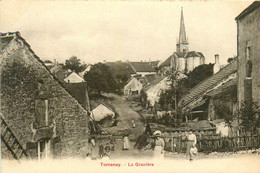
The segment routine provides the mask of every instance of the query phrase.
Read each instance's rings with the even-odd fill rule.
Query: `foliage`
[[[167,111],[172,109],[170,108],[174,108],[175,103],[174,100],[173,95],[174,97],[174,90],[170,89],[168,90],[166,90],[162,92],[160,96],[159,100],[158,104],[159,102],[160,107],[162,110],[166,110]]]
[[[230,63],[237,58],[236,57],[236,56],[232,57],[231,57],[227,59],[227,62]]]
[[[108,66],[102,63],[97,63],[92,66],[89,72],[84,75],[84,79],[87,81],[88,87],[90,92],[93,92],[99,95],[103,92],[105,93],[114,92],[117,90],[117,86],[116,82],[111,73]]]
[[[132,73],[134,72],[132,68],[129,64],[130,63],[123,62],[117,61],[119,62],[107,62],[106,64],[109,68],[114,78],[118,84],[119,89],[121,89],[125,86],[127,81],[131,76]]]
[[[129,78],[126,74],[116,74],[115,79],[119,88],[123,88],[126,84],[126,83]]]
[[[227,124],[230,124],[234,118],[235,118],[233,114],[233,110],[231,109],[232,105],[228,105],[228,103],[236,103],[237,101],[237,90],[236,86],[229,89],[217,97],[215,98],[218,98],[218,101],[213,102],[215,103],[216,114],[220,117],[218,118],[223,118]]]
[[[171,110],[176,108],[178,101],[181,97],[186,91],[186,89],[187,88],[183,87],[183,84],[179,78],[178,80],[179,72],[175,71],[174,71],[170,73],[172,74],[170,75],[169,75],[168,79],[170,83],[170,89],[163,91],[160,96],[159,101],[160,106],[165,110]]]
[[[257,117],[257,113],[259,116],[260,111],[259,107],[257,103],[258,102],[248,101],[241,104],[241,107],[237,114],[238,118],[242,120],[242,126],[244,126],[246,131],[248,131],[252,128],[255,128],[257,125],[257,121],[258,121]]]
[[[222,101],[221,103],[215,105],[216,113],[218,116],[219,114],[219,118],[223,118],[227,124],[231,124],[232,120],[233,120],[232,111],[231,111],[229,106]]]
[[[184,87],[186,87],[188,89],[190,89],[194,87],[201,82],[209,77],[213,75],[213,64],[204,64],[195,68],[194,70],[187,74],[187,77],[189,77],[182,80]]]
[[[159,100],[159,103],[161,107],[167,110],[169,109],[169,104],[174,110],[175,106],[175,99],[177,104],[178,102],[182,96],[183,96],[191,89],[204,80],[209,77],[213,74],[213,64],[205,64],[197,67],[194,70],[187,74],[187,78],[179,79],[178,78],[178,72],[176,71],[170,73],[169,77],[169,81],[171,81],[171,85],[170,89],[163,92],[162,93]]]
[[[141,90],[140,95],[140,101],[143,108],[145,108],[147,104],[147,97],[148,97],[145,91],[143,90]]]
[[[78,73],[84,70],[84,66],[83,64],[82,66],[80,61],[82,61],[75,56],[72,56],[72,57],[66,60],[65,63],[64,67],[65,69],[69,69],[76,72],[77,73]]]

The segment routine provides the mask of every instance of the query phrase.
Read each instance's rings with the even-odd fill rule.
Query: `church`
[[[198,66],[203,64],[205,63],[205,59],[204,55],[200,52],[194,51],[189,51],[189,43],[187,38],[186,35],[184,20],[183,12],[183,8],[182,7],[181,12],[180,27],[178,40],[176,44],[176,51],[172,55],[159,65],[160,71],[162,73],[166,73],[171,69],[179,71],[183,73],[188,73]]]

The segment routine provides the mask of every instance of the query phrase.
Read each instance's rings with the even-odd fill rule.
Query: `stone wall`
[[[45,95],[48,95],[49,107],[49,122],[56,121],[57,131],[57,136],[60,136],[61,141],[59,142],[60,156],[65,157],[77,157],[84,156],[86,152],[88,135],[88,117],[87,113],[79,103],[58,83],[39,59],[32,51],[23,39],[19,37],[14,37],[4,50],[0,55],[1,65],[1,112],[2,116],[19,141],[23,146],[25,148],[26,143],[32,141],[32,132],[31,125],[35,120],[35,99],[40,92],[44,92]],[[1,153],[3,158],[8,158],[10,154],[2,144]]]
[[[259,31],[260,23],[260,11],[259,7],[256,9],[251,13],[241,19],[238,20],[238,25],[237,23],[238,31],[238,96],[239,106],[243,102],[246,96],[245,82],[246,78],[246,49],[249,45],[251,54],[250,56],[252,61],[252,96],[255,101],[258,101],[258,104],[260,104],[260,80],[259,76],[260,70],[260,45],[260,29]]]

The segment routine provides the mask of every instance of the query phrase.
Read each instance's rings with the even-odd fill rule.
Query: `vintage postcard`
[[[252,173],[260,172],[260,29],[260,1],[112,1],[61,0],[1,0],[0,64],[1,134],[1,173],[33,173],[138,172],[181,172],[209,172],[224,173],[229,172]]]

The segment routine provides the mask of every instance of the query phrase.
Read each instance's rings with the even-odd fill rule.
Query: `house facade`
[[[260,25],[260,1],[254,2],[240,14],[240,15],[236,17],[237,27],[237,39],[238,47],[237,45],[238,65],[238,101],[240,108],[242,103],[252,100],[257,102],[260,107],[260,76],[259,78],[260,70],[260,29],[259,31]]]
[[[147,85],[143,88],[144,91],[147,95],[147,100],[151,106],[154,106],[156,102],[157,104],[160,98],[160,94],[164,91],[170,88],[170,82],[169,82],[167,77],[161,76],[159,78]]]
[[[124,95],[128,96],[131,95],[135,95],[140,94],[141,91],[143,87],[142,83],[134,77],[125,85],[124,90]]]
[[[21,146],[31,157],[41,159],[47,157],[57,158],[72,157],[84,157],[87,150],[89,130],[88,128],[89,116],[87,111],[69,93],[59,80],[51,74],[49,70],[35,53],[31,50],[30,46],[21,36],[19,32],[14,33],[1,34],[0,42],[1,49],[0,58],[1,66],[0,70],[1,80],[1,119],[5,121],[10,133],[14,135]],[[15,151],[12,145],[12,141],[8,141],[8,136],[5,136],[5,129],[1,129],[1,136],[7,143],[1,143],[1,157],[11,159],[13,155],[11,151]]]

